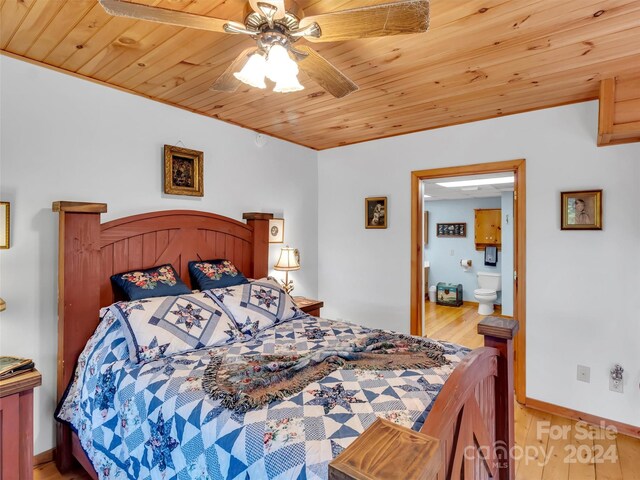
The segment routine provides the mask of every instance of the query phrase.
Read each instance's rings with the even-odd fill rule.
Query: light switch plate
[[[577,380],[588,383],[590,383],[590,367],[585,366],[581,365],[578,365],[577,370]]]
[[[609,387],[610,391],[616,392],[619,393],[623,393],[623,381],[621,380],[616,382],[611,377],[610,380],[610,385]]]

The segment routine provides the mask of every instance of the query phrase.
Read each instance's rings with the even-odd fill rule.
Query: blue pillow
[[[166,296],[174,296],[193,293],[180,278],[171,264],[164,265],[144,270],[137,270],[113,275],[111,278],[112,283],[118,286],[125,294],[129,300],[138,300],[146,298]]]
[[[207,290],[217,288],[223,288],[248,283],[248,281],[230,260],[222,259],[215,259],[217,260],[195,261],[189,262],[188,266],[192,281],[201,290]]]

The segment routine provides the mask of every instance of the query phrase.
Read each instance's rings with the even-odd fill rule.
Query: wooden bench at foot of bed
[[[488,317],[479,323],[477,332],[485,336],[485,347],[474,350],[457,366],[443,387],[420,433],[382,419],[377,420],[329,465],[329,480],[427,480],[490,479],[513,480],[515,472],[511,453],[514,443],[513,339],[519,327],[516,320]]]

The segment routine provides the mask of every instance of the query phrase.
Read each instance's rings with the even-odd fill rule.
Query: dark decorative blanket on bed
[[[301,355],[293,353],[272,355],[260,354],[247,354],[241,355],[224,353],[213,357],[205,371],[202,383],[204,390],[214,399],[220,399],[223,407],[240,412],[244,412],[290,396],[300,392],[310,384],[323,378],[339,369],[386,370],[437,368],[450,363],[445,357],[443,348],[432,341],[374,329],[363,337],[351,342],[323,348]]]

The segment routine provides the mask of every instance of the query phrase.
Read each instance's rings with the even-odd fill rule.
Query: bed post
[[[58,322],[57,399],[60,401],[71,379],[76,361],[88,339],[92,334],[96,323],[83,320],[96,316],[100,308],[101,240],[100,214],[107,211],[107,204],[57,201],[53,203],[52,210],[59,213],[58,299]],[[73,465],[71,431],[68,426],[57,423],[55,464],[60,472],[68,471]]]
[[[253,278],[258,279],[268,275],[269,243],[269,220],[274,217],[272,213],[266,213],[248,212],[243,214],[243,217],[249,226],[253,228],[253,240],[252,271],[249,275]]]
[[[498,466],[498,480],[513,480],[515,476],[514,458],[511,454],[514,442],[514,358],[513,339],[519,328],[518,322],[511,319],[492,317],[487,317],[478,324],[478,333],[485,336],[485,347],[491,347],[500,351],[497,360],[497,375],[495,381],[495,424],[496,428],[495,435],[495,441]]]

